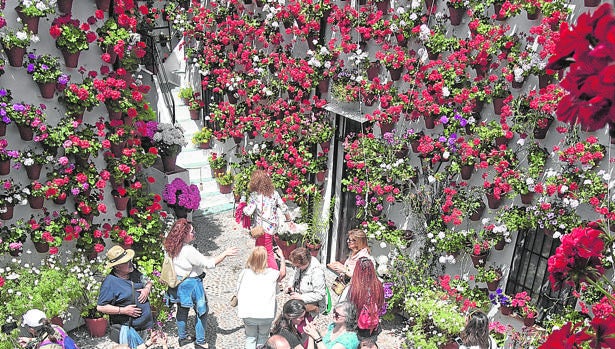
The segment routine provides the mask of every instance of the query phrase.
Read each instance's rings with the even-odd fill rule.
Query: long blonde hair
[[[369,249],[367,241],[367,236],[365,232],[361,229],[353,229],[349,231],[348,232],[348,238],[352,238],[355,239],[355,243],[358,248],[357,252],[367,247],[369,252],[371,252]],[[351,250],[350,254],[351,256],[355,254],[355,252]]]
[[[255,274],[263,273],[267,267],[267,258],[268,258],[266,249],[262,246],[256,246],[252,251],[246,263],[246,267],[251,269]]]

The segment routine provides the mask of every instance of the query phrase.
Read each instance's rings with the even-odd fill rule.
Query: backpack
[[[174,268],[172,259],[166,254],[163,263],[160,277],[160,281],[166,285],[171,288],[175,288],[181,283],[178,279]]]
[[[357,321],[357,325],[359,329],[370,330],[370,333],[374,331],[378,327],[379,323],[379,310],[377,305],[374,303],[367,302],[369,303],[364,304]]]

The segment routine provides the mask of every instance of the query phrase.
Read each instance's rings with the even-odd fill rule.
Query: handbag
[[[265,232],[264,228],[260,225],[253,227],[250,231],[250,236],[251,234],[252,238],[256,239],[264,235],[265,233]]]
[[[238,299],[237,294],[241,285],[244,274],[245,271],[242,271],[236,292],[235,291],[235,295],[232,296],[229,302],[229,305],[232,307],[236,307],[238,304]]]
[[[347,285],[345,282],[345,279],[344,281],[343,276],[339,275],[334,281],[331,287],[331,289],[335,294],[340,295],[342,294]]]
[[[368,299],[368,303],[364,304],[362,309],[357,320],[357,328],[365,330],[370,330],[370,334],[378,327],[379,323],[379,313],[378,306],[374,303],[370,303]]]

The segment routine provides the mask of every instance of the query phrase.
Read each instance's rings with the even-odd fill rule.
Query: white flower
[[[380,245],[380,247],[384,249],[384,248],[388,247],[387,246],[386,242],[381,242]]]
[[[440,256],[439,259],[439,263],[444,264],[446,263],[447,259],[445,256]]]

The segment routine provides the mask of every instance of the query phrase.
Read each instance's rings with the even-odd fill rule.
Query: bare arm
[[[236,247],[232,247],[225,250],[225,251],[218,255],[214,257],[215,266],[216,265],[217,265],[223,261],[227,256],[237,256],[239,252],[239,249]]]

